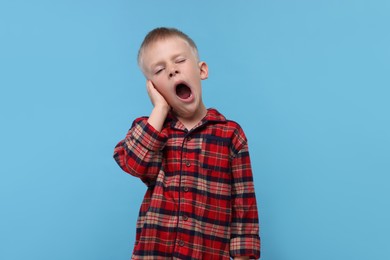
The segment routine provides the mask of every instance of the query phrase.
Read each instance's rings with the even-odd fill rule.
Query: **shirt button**
[[[187,136],[187,141],[190,141],[191,139],[190,135],[188,138]]]
[[[186,159],[185,163],[187,167],[190,167],[191,165],[191,163],[187,160]]]
[[[186,221],[188,220],[188,216],[187,215],[183,215],[182,218],[185,222]]]
[[[189,188],[187,187],[183,187],[183,191],[186,192],[190,191],[189,190]]]
[[[179,246],[183,247],[184,245],[184,241],[181,240],[178,242]]]

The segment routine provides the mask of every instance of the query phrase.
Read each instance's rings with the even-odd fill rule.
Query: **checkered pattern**
[[[204,260],[229,259],[236,256],[249,256],[256,259],[260,257],[260,245],[258,215],[251,168],[246,138],[241,128],[236,122],[226,120],[216,109],[209,109],[205,118],[191,131],[187,131],[183,125],[172,116],[168,117],[161,132],[156,131],[147,121],[145,117],[136,119],[125,138],[115,147],[114,158],[123,170],[141,179],[148,187],[139,213],[135,246],[132,259],[195,259]]]

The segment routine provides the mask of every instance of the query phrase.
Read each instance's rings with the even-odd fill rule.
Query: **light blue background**
[[[9,260],[34,259],[45,260],[59,259],[96,260],[129,259],[134,241],[136,219],[145,188],[140,181],[122,172],[112,159],[113,147],[123,138],[135,117],[149,114],[152,107],[145,91],[145,81],[136,64],[137,49],[146,33],[157,26],[176,26],[190,35],[198,45],[202,59],[209,63],[210,77],[204,83],[204,99],[207,107],[216,107],[229,118],[237,121],[243,126],[249,140],[261,221],[262,251],[264,260],[390,259],[389,235],[390,231],[389,187],[390,161],[390,32],[390,1],[371,0],[197,1],[181,1],[1,0],[0,8],[0,259]]]

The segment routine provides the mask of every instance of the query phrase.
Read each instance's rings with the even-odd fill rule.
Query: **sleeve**
[[[152,127],[151,125],[147,123],[147,118],[138,118],[133,123],[124,140],[120,141],[115,148],[113,157],[122,170],[134,176],[139,178],[148,186],[154,185],[156,179],[162,163],[162,151],[167,141],[167,137],[163,131],[159,132]]]
[[[242,256],[248,256],[252,259],[260,259],[260,246],[259,225],[257,204],[255,194],[252,172],[248,147],[245,136],[241,130],[242,133],[237,136],[236,141],[237,144],[233,147],[232,164],[232,217],[231,230],[230,251],[231,257]]]

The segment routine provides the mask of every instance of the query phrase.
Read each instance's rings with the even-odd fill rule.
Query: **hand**
[[[165,119],[170,109],[169,105],[165,99],[158,91],[150,80],[147,80],[146,85],[148,94],[151,100],[154,107],[148,119],[148,123],[154,128],[158,131],[162,130]]]
[[[146,85],[148,94],[151,101],[154,107],[157,107],[165,109],[170,110],[170,106],[169,105],[165,99],[158,91],[155,87],[151,80],[147,80]]]

